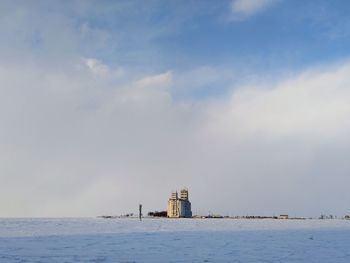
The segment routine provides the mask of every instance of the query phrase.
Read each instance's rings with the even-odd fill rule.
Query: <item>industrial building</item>
[[[169,198],[168,203],[167,216],[170,218],[190,218],[192,217],[191,204],[188,197],[188,190],[183,188],[180,192],[180,198],[178,195],[177,191],[171,193],[171,197]]]

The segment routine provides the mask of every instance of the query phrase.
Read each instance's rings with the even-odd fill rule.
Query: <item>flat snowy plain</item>
[[[207,219],[145,219],[141,222],[136,219],[113,219],[79,218],[77,219],[0,219],[0,262],[88,262],[350,262],[350,221],[342,220],[267,220]]]

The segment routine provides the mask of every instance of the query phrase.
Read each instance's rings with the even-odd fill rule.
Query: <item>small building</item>
[[[192,217],[191,204],[188,198],[188,190],[183,188],[180,192],[180,197],[178,197],[178,195],[177,191],[171,193],[171,196],[168,201],[168,205],[167,214],[169,218],[190,218]]]
[[[283,214],[279,216],[279,219],[287,219],[290,217],[286,214]]]

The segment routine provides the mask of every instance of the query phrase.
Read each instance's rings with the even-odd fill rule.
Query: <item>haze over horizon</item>
[[[0,141],[0,217],[61,216],[91,216],[135,212],[139,203],[144,204],[144,211],[165,210],[171,191],[187,186],[194,214],[216,213],[226,215],[268,215],[317,216],[323,213],[342,216],[349,213],[350,155],[350,2],[343,0],[294,1],[288,0],[159,1],[107,1],[15,1],[0,1],[0,114],[1,118]]]

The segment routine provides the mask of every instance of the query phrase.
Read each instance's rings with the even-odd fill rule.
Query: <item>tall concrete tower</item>
[[[171,196],[168,201],[168,205],[167,212],[168,217],[174,218],[179,217],[178,197],[178,193],[177,192],[173,192],[172,191]]]
[[[180,192],[180,198],[178,198],[178,196],[177,192],[173,192],[170,197],[168,201],[168,209],[167,211],[168,217],[172,218],[176,218],[183,217],[188,218],[192,217],[191,204],[189,201],[188,196],[188,190],[183,188]]]

